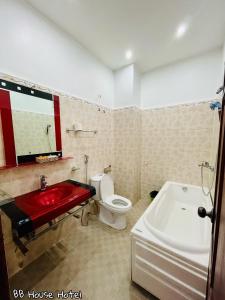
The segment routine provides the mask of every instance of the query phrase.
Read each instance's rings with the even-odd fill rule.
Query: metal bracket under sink
[[[49,222],[49,227],[48,227],[37,233],[36,234],[34,230],[25,236],[23,237],[26,238],[26,242],[25,240],[24,243],[18,235],[17,231],[13,229],[12,232],[12,236],[13,240],[17,247],[21,252],[24,256],[25,256],[28,251],[29,251],[27,247],[25,247],[33,241],[37,239],[44,234],[51,230],[55,230],[59,224],[64,222],[65,220],[70,219],[68,218],[72,216],[76,218],[80,217],[79,216],[77,213],[80,211],[81,211],[89,204],[89,200],[87,200],[80,204],[76,210],[66,212],[64,217],[58,221],[56,222]]]
[[[27,247],[24,244],[19,237],[17,231],[14,229],[12,229],[12,237],[13,241],[17,247],[18,248],[19,248],[23,255],[27,255],[26,254],[28,251]]]

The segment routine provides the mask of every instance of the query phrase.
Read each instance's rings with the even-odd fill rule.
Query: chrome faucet
[[[45,175],[41,175],[40,178],[40,187],[41,191],[47,190],[46,189],[48,185],[46,179],[47,177]]]
[[[202,168],[205,167],[203,168],[207,168],[213,172],[214,172],[214,167],[209,164],[210,163],[206,161],[202,161],[198,166]]]

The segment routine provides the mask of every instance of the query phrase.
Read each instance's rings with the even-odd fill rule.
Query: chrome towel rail
[[[50,230],[52,230],[56,229],[59,224],[64,222],[66,220],[72,216],[76,218],[80,218],[79,217],[77,214],[78,212],[83,210],[89,203],[89,200],[87,200],[77,206],[77,208],[73,211],[69,210],[71,211],[66,212],[64,217],[61,219],[57,221],[52,221],[48,222],[49,226],[46,228],[37,233],[35,231],[31,232],[25,236],[26,240],[26,241],[23,242],[19,237],[16,231],[13,231],[12,234],[14,243],[24,256],[25,256],[28,251],[29,251],[27,247],[25,247],[33,241],[36,240],[41,236],[46,233]]]
[[[69,132],[79,133],[77,132],[91,133],[97,134],[97,130],[82,130],[70,129],[66,129],[67,134]]]

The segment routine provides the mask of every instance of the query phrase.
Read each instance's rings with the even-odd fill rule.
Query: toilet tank
[[[105,174],[98,174],[92,177],[91,178],[91,184],[94,188],[95,186],[96,192],[96,194],[91,198],[98,201],[102,200],[101,199],[100,192],[100,183],[104,175]]]

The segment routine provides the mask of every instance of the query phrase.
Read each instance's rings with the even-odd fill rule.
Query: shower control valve
[[[214,171],[214,167],[212,166],[210,166],[209,162],[205,161],[203,161],[197,166],[202,167],[204,167],[209,169],[213,172]]]

